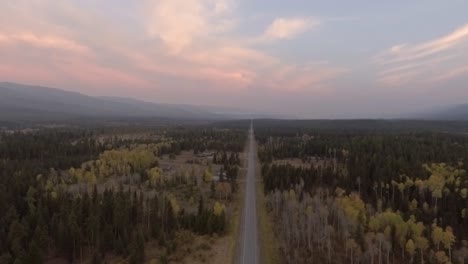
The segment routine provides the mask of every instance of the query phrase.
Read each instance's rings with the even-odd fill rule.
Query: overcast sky
[[[225,106],[314,118],[363,117],[386,117],[447,104],[468,103],[468,0],[384,1],[334,0],[330,1],[238,0],[1,0],[0,5],[0,81],[6,81],[49,86],[94,95],[129,97],[156,102]]]

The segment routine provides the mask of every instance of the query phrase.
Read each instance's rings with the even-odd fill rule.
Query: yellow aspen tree
[[[453,233],[453,231],[451,227],[449,226],[447,226],[444,233],[443,232],[442,241],[444,248],[448,250],[449,252],[449,259],[451,262],[452,256],[451,251],[452,253],[452,247],[455,242],[456,239]]]
[[[162,172],[160,168],[156,167],[147,171],[148,175],[148,185],[151,187],[156,187],[156,186],[161,184],[162,180],[162,176],[161,174]]]
[[[439,263],[444,264],[449,263],[449,260],[447,256],[446,255],[445,251],[439,251],[435,253],[436,258],[438,262]]]
[[[437,226],[436,224],[433,224],[431,237],[434,244],[436,245],[438,251],[440,248],[440,243],[441,243],[443,239],[444,233],[442,228]]]
[[[422,236],[418,236],[420,237],[415,238],[415,245],[417,249],[419,249],[421,257],[421,264],[424,264],[424,252],[429,246],[429,240]]]
[[[464,199],[466,199],[468,196],[468,189],[466,188],[464,188],[460,190],[460,196]]]
[[[411,239],[409,239],[406,244],[405,246],[406,252],[410,255],[411,259],[410,258],[410,263],[413,263],[414,255],[416,248],[414,241]]]
[[[214,204],[213,211],[214,209],[214,213],[216,216],[220,216],[225,210],[225,205],[216,201]]]
[[[435,208],[437,208],[437,201],[442,197],[442,193],[445,185],[445,180],[443,175],[439,174],[432,174],[429,178],[427,182],[429,188],[431,192],[433,197],[435,198]]]
[[[213,181],[213,175],[207,168],[204,172],[203,180],[206,182],[210,182]]]
[[[180,209],[180,207],[175,196],[173,195],[169,195],[169,197],[168,197],[172,208],[175,215],[177,215],[179,213]]]

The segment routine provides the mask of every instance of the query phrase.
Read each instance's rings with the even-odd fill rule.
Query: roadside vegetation
[[[273,223],[268,213],[266,200],[263,191],[263,184],[259,183],[257,186],[257,195],[258,211],[259,231],[259,235],[261,250],[261,259],[262,263],[267,264],[278,264],[282,263],[278,249],[278,244],[276,235]]]

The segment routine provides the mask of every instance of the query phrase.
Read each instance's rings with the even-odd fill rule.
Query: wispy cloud
[[[89,51],[88,47],[80,44],[73,40],[65,38],[60,36],[46,35],[38,35],[34,33],[28,32],[9,34],[7,34],[0,32],[0,44],[8,44],[15,45],[22,44],[31,45],[38,48],[42,48],[63,50],[80,53],[85,53]]]
[[[396,86],[413,82],[419,82],[438,81],[462,75],[466,72],[458,70],[468,65],[468,55],[462,51],[468,49],[468,24],[467,24],[444,36],[425,42],[417,44],[402,44],[396,45],[377,55],[373,58],[373,62],[380,68],[379,77],[379,81],[384,84]],[[438,78],[433,76],[444,76],[444,78]]]
[[[317,19],[309,17],[294,17],[292,18],[276,18],[268,27],[260,38],[260,41],[270,41],[275,40],[290,39],[295,37],[306,32],[319,25],[320,25],[320,21]]]
[[[457,77],[463,75],[468,75],[468,66],[460,66],[462,67],[455,68],[441,74],[436,75],[430,80],[437,81],[441,81]]]
[[[334,67],[333,65],[312,62],[306,65],[283,65],[277,68],[269,78],[265,78],[265,83],[276,90],[285,91],[283,90],[296,92],[313,88],[313,91],[323,93],[332,88],[330,82],[332,80],[350,71],[345,68]]]

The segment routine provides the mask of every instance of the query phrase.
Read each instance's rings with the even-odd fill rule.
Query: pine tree
[[[34,240],[30,243],[27,258],[27,263],[34,264],[42,264],[43,262],[42,253],[41,255],[41,250],[38,246]]]

